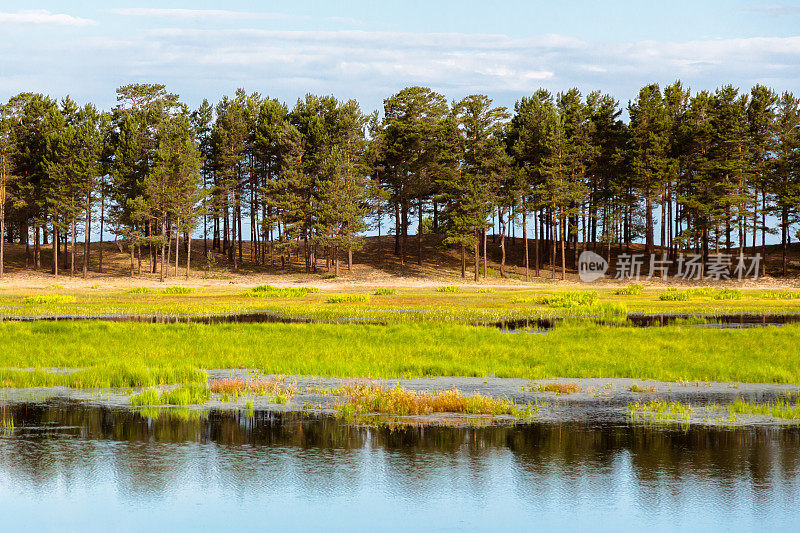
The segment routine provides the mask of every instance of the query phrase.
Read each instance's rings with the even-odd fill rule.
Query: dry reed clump
[[[572,382],[567,383],[551,383],[541,384],[538,388],[539,391],[544,392],[553,392],[559,394],[569,394],[576,393],[581,391],[581,387],[578,383]]]
[[[453,413],[499,415],[526,416],[530,415],[530,407],[523,408],[507,398],[496,399],[478,394],[467,395],[456,389],[439,392],[417,392],[408,390],[398,386],[389,389],[370,383],[347,383],[338,390],[339,394],[344,397],[344,401],[335,405],[345,417],[357,414],[368,414],[372,413],[402,415],[424,415],[436,413]]]
[[[286,377],[284,377],[270,379],[228,378],[224,378],[212,380],[209,384],[209,390],[214,393],[230,395],[236,395],[249,392],[264,395],[272,394],[287,397],[293,396],[297,392],[297,387],[295,383],[286,383]]]

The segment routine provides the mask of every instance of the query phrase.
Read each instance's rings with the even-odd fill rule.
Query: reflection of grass
[[[482,414],[493,415],[509,415],[519,417],[530,416],[532,412],[531,407],[521,407],[506,398],[496,399],[478,394],[468,396],[456,389],[440,392],[417,392],[404,389],[398,386],[390,389],[367,383],[356,383],[343,385],[339,391],[345,399],[337,406],[342,416],[349,419],[356,415],[367,414],[424,415],[436,413]]]

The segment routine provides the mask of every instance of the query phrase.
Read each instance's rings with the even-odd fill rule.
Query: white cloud
[[[57,93],[84,91],[97,101],[112,100],[115,86],[134,81],[163,82],[195,105],[204,97],[215,99],[241,86],[292,102],[308,91],[358,99],[368,109],[381,106],[382,99],[403,87],[418,84],[440,90],[449,98],[459,98],[466,94],[486,93],[505,106],[541,87],[557,92],[575,86],[586,92],[595,89],[607,91],[623,101],[633,97],[642,85],[652,82],[668,83],[680,78],[693,89],[712,89],[729,82],[745,89],[756,83],[766,83],[780,90],[794,90],[800,75],[800,37],[706,40],[683,42],[639,42],[600,44],[558,35],[518,38],[492,34],[418,33],[364,31],[278,31],[247,29],[163,28],[115,37],[81,37],[55,45],[32,40],[21,43],[0,37],[0,52],[5,45],[12,48],[0,76],[0,88],[9,87],[8,79],[40,79],[39,84],[20,86],[17,91],[54,87]]]
[[[109,10],[109,12],[118,15],[127,16],[190,19],[260,19],[267,18],[272,19],[285,17],[286,16],[278,13],[251,12],[211,9],[190,9],[168,8],[119,8]]]
[[[94,20],[58,13],[52,13],[46,10],[24,10],[13,13],[7,12],[0,12],[0,23],[15,24],[41,24],[56,25],[79,26],[85,26],[97,24]]]

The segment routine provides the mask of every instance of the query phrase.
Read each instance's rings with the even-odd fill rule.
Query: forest
[[[3,273],[5,242],[25,245],[29,268],[86,277],[91,253],[98,253],[97,268],[103,270],[102,246],[92,251],[92,240],[114,240],[130,257],[130,274],[158,273],[161,279],[182,262],[188,275],[192,237],[202,236],[204,254],[225,254],[235,270],[242,265],[282,265],[294,254],[310,273],[323,258],[338,274],[341,260],[352,266],[353,254],[369,231],[394,235],[394,252],[404,262],[424,263],[422,235],[433,234],[461,254],[461,276],[471,269],[477,281],[482,258],[486,272],[487,230],[497,227],[501,277],[505,275],[506,235],[518,228],[523,238],[525,277],[548,265],[563,276],[582,249],[610,256],[612,247],[643,243],[645,254],[676,254],[690,249],[704,257],[721,250],[740,255],[766,247],[768,236],[779,235],[786,275],[786,252],[800,211],[800,99],[758,84],[745,92],[728,84],[716,90],[693,92],[677,81],[669,86],[647,85],[625,106],[611,95],[572,89],[554,94],[542,89],[520,99],[510,111],[480,93],[452,102],[429,88],[409,87],[385,99],[382,112],[364,112],[357,101],[308,94],[293,105],[240,89],[232,96],[191,109],[161,84],[132,84],[117,89],[117,105],[110,110],[35,93],[20,93],[0,107],[0,277]]]

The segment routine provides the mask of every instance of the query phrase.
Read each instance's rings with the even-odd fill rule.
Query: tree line
[[[677,81],[662,89],[655,83],[642,88],[626,109],[611,95],[574,89],[554,94],[542,89],[517,101],[512,111],[495,105],[487,95],[471,95],[453,102],[429,88],[409,87],[385,99],[383,113],[364,113],[356,101],[307,94],[290,109],[284,102],[241,90],[213,105],[206,100],[194,111],[159,84],[133,84],[117,89],[117,105],[109,111],[33,93],[20,93],[0,108],[0,276],[3,271],[4,241],[25,244],[27,265],[43,269],[42,248],[50,242],[53,256],[46,268],[88,275],[92,231],[113,236],[118,248],[130,255],[131,276],[146,269],[161,276],[178,275],[181,254],[188,277],[192,235],[202,232],[204,253],[224,253],[237,270],[242,264],[286,266],[293,254],[311,272],[322,259],[338,273],[343,257],[349,267],[369,228],[380,230],[388,219],[399,260],[423,263],[423,235],[430,232],[461,252],[463,277],[471,264],[475,280],[487,272],[488,229],[498,227],[490,246],[498,246],[501,277],[506,275],[507,238],[521,228],[526,278],[544,268],[562,276],[585,248],[611,257],[611,247],[644,241],[645,254],[674,254],[691,249],[706,258],[712,251],[745,254],[745,247],[765,249],[768,234],[780,233],[784,275],[790,231],[800,215],[800,100],[757,84],[748,93],[728,85],[713,91],[692,92]],[[103,270],[102,247],[97,247],[97,269]]]

